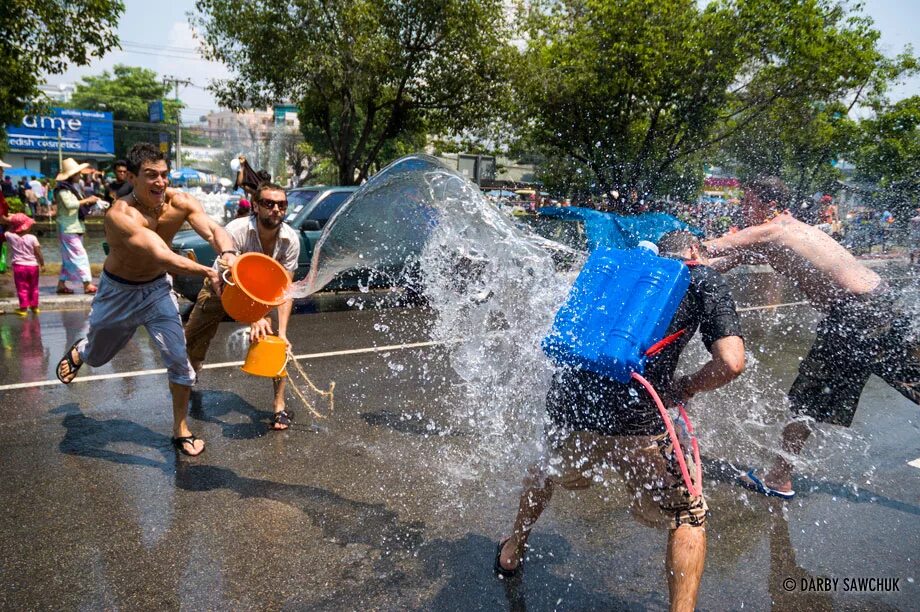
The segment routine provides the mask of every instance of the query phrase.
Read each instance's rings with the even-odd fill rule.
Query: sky
[[[171,0],[167,2],[151,2],[147,0],[125,0],[126,9],[119,23],[117,31],[122,43],[122,49],[112,51],[88,66],[70,68],[64,74],[48,76],[47,82],[53,85],[78,82],[82,76],[96,75],[120,63],[154,69],[161,77],[168,76],[191,80],[193,86],[180,88],[179,96],[187,105],[182,118],[187,123],[196,123],[201,116],[217,108],[214,97],[205,89],[212,79],[230,76],[227,66],[203,60],[197,50],[197,45],[187,15],[194,10],[194,0]],[[863,12],[873,18],[881,34],[880,47],[887,56],[897,55],[908,43],[920,54],[920,0],[865,0]],[[916,77],[893,87],[890,95],[894,100],[920,94],[920,77]]]

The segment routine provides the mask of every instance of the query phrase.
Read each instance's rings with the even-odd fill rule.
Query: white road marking
[[[446,343],[438,341],[429,341],[408,344],[404,344],[307,354],[295,355],[295,360],[306,360],[349,355],[366,354],[435,346]],[[167,373],[165,368],[145,370],[77,377],[70,384],[89,382],[122,378],[129,378],[162,374]],[[62,384],[56,379],[50,380],[0,385],[0,391],[5,391],[38,387],[52,386]],[[744,312],[805,305],[810,303],[806,301],[770,305],[737,308],[737,312]],[[244,361],[231,361],[204,365],[202,369],[218,369],[241,366]]]
[[[920,469],[920,457],[916,459],[908,462],[908,465]]]
[[[392,345],[346,350],[307,354],[295,355],[294,360],[306,360],[348,355],[368,354],[437,346],[445,343],[437,341]],[[163,368],[145,370],[85,376],[74,379],[70,384],[81,383],[123,378],[129,378],[162,374],[168,371]],[[60,381],[54,379],[50,380],[0,385],[0,391],[4,391],[29,388],[61,385]],[[217,369],[242,366],[244,361],[234,361],[209,364],[204,365],[202,369]]]
[[[799,302],[795,302],[761,306],[755,306],[736,308],[737,312],[744,312],[779,308],[786,307],[806,305],[811,303],[807,301],[801,301]]]

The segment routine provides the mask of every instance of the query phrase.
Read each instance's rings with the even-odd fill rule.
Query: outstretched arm
[[[768,262],[764,255],[755,251],[737,250],[733,254],[712,258],[705,261],[706,265],[721,273],[730,270],[738,265],[751,264],[763,264]]]
[[[715,256],[729,254],[736,250],[748,249],[752,247],[772,241],[776,238],[777,225],[770,223],[766,223],[744,229],[734,233],[727,234],[719,238],[704,242],[707,252]]]
[[[105,217],[106,234],[115,237],[112,241],[127,249],[129,256],[136,256],[140,258],[152,258],[170,274],[182,274],[206,277],[219,286],[219,278],[216,270],[201,265],[188,258],[174,253],[161,237],[155,232],[147,228],[123,210],[114,210]]]
[[[696,394],[716,389],[727,384],[736,378],[743,372],[745,365],[744,343],[742,338],[738,336],[726,336],[715,341],[711,346],[711,359],[694,373],[680,378],[675,385],[682,401],[686,401]]]
[[[193,197],[183,193],[181,197],[185,199],[183,203],[188,210],[187,220],[193,229],[212,246],[217,254],[228,265],[232,264],[235,255],[231,254],[224,255],[224,252],[237,250],[232,239],[227,232],[208,215],[199,201]]]

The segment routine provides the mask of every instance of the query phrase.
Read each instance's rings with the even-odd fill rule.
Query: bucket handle
[[[273,378],[278,378],[285,370],[289,361],[293,356],[291,350],[286,350],[285,355],[285,360],[283,364],[276,374]]]
[[[221,278],[224,283],[230,286],[235,286],[235,283],[234,283],[227,278],[227,274],[231,272],[232,271],[228,268],[221,273]]]

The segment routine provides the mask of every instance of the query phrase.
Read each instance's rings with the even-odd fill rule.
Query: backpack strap
[[[688,330],[684,329],[681,329],[676,332],[666,337],[652,345],[644,354],[648,357],[652,357],[660,352],[683,335]]]

